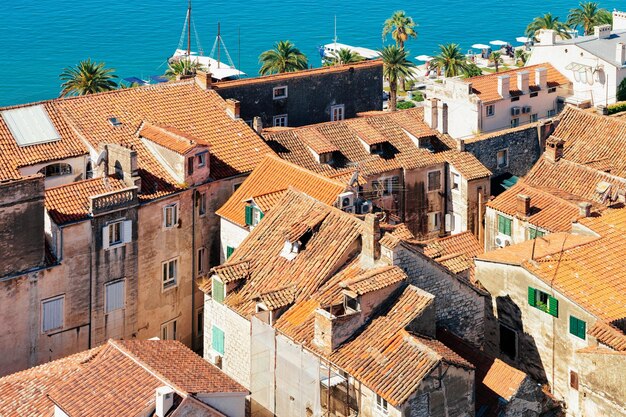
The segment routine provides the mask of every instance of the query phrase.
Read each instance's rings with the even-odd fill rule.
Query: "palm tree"
[[[459,44],[447,44],[445,45],[440,45],[440,54],[434,57],[430,62],[430,66],[444,72],[444,77],[455,77],[464,74],[470,70],[470,64],[465,56],[461,51]]]
[[[518,65],[523,66],[525,65],[529,57],[528,53],[522,49],[516,49],[515,52],[515,59],[517,64],[518,62]]]
[[[164,75],[170,79],[175,79],[180,76],[194,76],[198,70],[203,70],[204,66],[197,61],[192,61],[188,58],[181,59],[168,63],[168,68]]]
[[[290,41],[280,41],[275,44],[274,49],[263,52],[259,57],[259,61],[262,65],[259,72],[262,75],[266,75],[276,73],[292,72],[305,69],[308,67],[307,57]]]
[[[417,32],[413,29],[416,25],[412,18],[406,15],[404,11],[395,11],[393,15],[384,22],[382,34],[383,40],[390,32],[398,48],[404,48],[404,43],[410,38],[417,38]]]
[[[403,79],[412,78],[412,69],[416,66],[412,62],[408,60],[408,52],[396,45],[390,45],[385,47],[380,51],[380,55],[383,61],[383,77],[389,82],[390,90],[389,107],[391,111],[396,111],[397,94],[398,80]]]
[[[496,73],[499,72],[499,65],[504,63],[501,52],[495,51],[489,55],[489,61],[494,63]]]
[[[598,3],[590,1],[586,2],[581,2],[578,8],[571,9],[568,17],[567,24],[572,27],[582,27],[584,31],[584,35],[589,35],[593,33],[595,26],[612,23],[612,14],[607,10],[599,7]]]
[[[117,88],[117,83],[113,80],[119,77],[113,74],[114,69],[106,68],[104,63],[97,63],[88,59],[79,62],[75,67],[66,67],[60,75],[60,79],[63,81],[60,96],[63,97],[70,95],[84,95],[113,90]]]
[[[537,17],[528,25],[526,29],[526,33],[527,37],[531,38],[536,40],[536,36],[541,29],[550,29],[555,31],[557,35],[564,39],[568,39],[572,36],[567,32],[570,29],[567,24],[560,21],[558,17],[554,17],[551,13],[547,13],[542,16]]]
[[[482,75],[482,71],[476,64],[472,62],[468,62],[468,64],[467,68],[463,69],[462,72],[462,76],[465,78],[469,78]]]
[[[332,53],[332,55],[324,59],[324,66],[339,65],[360,62],[365,58],[358,53],[351,50],[347,48],[342,48],[337,51]]]

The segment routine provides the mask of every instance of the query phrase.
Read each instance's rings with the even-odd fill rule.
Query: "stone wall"
[[[332,105],[345,105],[345,118],[353,118],[360,112],[382,110],[382,91],[383,87],[382,66],[369,64],[361,67],[357,65],[346,67],[345,71],[331,71],[324,73],[317,72],[310,75],[306,72],[290,77],[262,77],[240,81],[220,83],[213,85],[216,92],[225,99],[233,98],[241,102],[241,118],[249,123],[256,116],[261,117],[264,126],[273,126],[273,116],[288,114],[288,125],[294,127],[331,121],[330,109]],[[288,97],[274,100],[273,95],[273,87],[286,86],[288,90]]]

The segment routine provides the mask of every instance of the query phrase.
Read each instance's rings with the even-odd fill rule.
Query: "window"
[[[129,242],[132,240],[132,221],[130,220],[114,221],[103,227],[102,233],[103,243],[103,249],[114,248]]]
[[[203,307],[202,307],[197,310],[196,323],[197,328],[196,329],[196,334],[199,338],[203,335],[204,325],[204,312]]]
[[[495,114],[495,105],[491,104],[493,105],[487,105],[486,108],[486,116],[489,117],[494,116]]]
[[[245,208],[245,215],[246,225],[252,226],[256,226],[264,216],[263,212],[259,209],[251,205],[247,205]]]
[[[381,195],[385,196],[392,195],[394,191],[399,191],[399,176],[393,176],[395,177],[382,178],[372,181],[372,188]]]
[[[226,251],[226,259],[229,259],[230,257],[233,253],[235,249],[234,247],[227,246]]]
[[[161,339],[164,340],[177,340],[177,320],[175,319],[161,325]]]
[[[451,174],[451,189],[454,190],[460,190],[460,186],[461,178],[460,174],[453,172]]]
[[[206,249],[204,248],[200,248],[198,249],[197,258],[197,270],[198,274],[202,274],[200,273],[206,272]]]
[[[90,179],[93,178],[93,166],[91,161],[89,161],[86,166],[85,173],[85,177],[86,179]]]
[[[233,185],[233,194],[242,184],[242,182],[234,184]]]
[[[359,305],[358,298],[354,298],[346,295],[344,299],[346,307],[347,307],[355,311],[360,311],[360,307]]]
[[[516,331],[500,323],[499,328],[500,332],[499,336],[500,352],[508,356],[510,359],[515,360],[517,353],[517,336],[518,336]]]
[[[552,109],[547,111],[547,117],[554,117],[556,114],[556,110]]]
[[[345,116],[345,106],[342,104],[338,105],[331,106],[330,113],[331,111],[331,121],[337,121],[344,120]]]
[[[377,393],[376,398],[376,413],[380,416],[387,416],[389,412],[388,411],[388,404],[387,400],[386,400],[379,395]]]
[[[507,167],[508,165],[508,149],[502,149],[504,150],[499,150],[497,153],[497,167],[500,168]]]
[[[212,296],[213,300],[219,303],[223,303],[225,296],[225,290],[224,283],[218,278],[213,276],[212,281]]]
[[[288,116],[285,114],[281,115],[278,115],[273,117],[273,126],[276,127],[287,127],[288,123]]]
[[[53,298],[42,301],[41,312],[42,310],[42,330],[44,333],[63,328],[64,324],[64,296],[58,296]]]
[[[192,156],[190,157],[188,157],[188,161],[187,165],[188,171],[188,175],[192,175],[194,171],[194,159],[196,159]]]
[[[497,215],[498,219],[498,232],[505,235],[510,236],[512,236],[511,227],[512,229],[512,219],[499,214]]]
[[[168,261],[167,261],[162,264],[163,269],[162,272],[162,288],[165,289],[170,288],[176,286],[177,282],[178,259],[173,259]]]
[[[114,222],[116,223],[109,224],[108,228],[109,234],[109,245],[114,245],[122,243],[122,234],[123,222]]]
[[[530,95],[531,98],[533,98],[538,96],[538,92],[534,91],[536,92],[531,92]]]
[[[212,327],[212,334],[211,345],[212,349],[221,355],[224,355],[224,331],[214,325]]]
[[[552,87],[548,88],[548,93],[555,93],[556,91],[556,87]]]
[[[580,338],[584,340],[586,337],[586,322],[577,318],[573,316],[570,316],[569,325],[569,333]]]
[[[287,98],[288,96],[288,87],[286,86],[280,86],[278,87],[274,87],[273,90],[273,99],[280,99]]]
[[[545,235],[545,232],[538,229],[534,227],[529,227],[528,230],[528,239],[530,240],[541,237]]]
[[[331,152],[327,152],[319,154],[319,159],[320,163],[325,164],[329,164],[332,162],[333,158],[333,153]]]
[[[518,127],[519,125],[519,118],[512,118],[510,123],[511,127]]]
[[[197,162],[198,167],[204,167],[206,164],[206,160],[207,154],[208,153],[204,152],[197,155],[197,159],[198,163]]]
[[[579,378],[578,373],[572,370],[570,370],[570,387],[575,390],[578,390],[579,388]]]
[[[536,113],[530,115],[530,122],[536,122],[538,119],[538,114]]]
[[[206,198],[206,193],[199,193],[197,202],[198,204],[198,210],[199,216],[204,216],[206,213],[206,203],[207,205]]]
[[[121,309],[125,308],[125,281],[123,280],[119,280],[105,284],[105,314]]]
[[[558,316],[558,300],[546,293],[528,286],[528,301],[530,305],[557,318]]]
[[[430,171],[432,172],[428,172],[428,191],[436,191],[441,189],[441,172],[439,171]]]
[[[431,231],[436,231],[440,230],[441,217],[441,213],[437,212],[432,212],[434,213],[428,213],[428,230]]]
[[[72,169],[71,165],[64,163],[57,163],[51,164],[46,166],[38,172],[42,174],[46,177],[50,177],[66,175],[72,174]]]
[[[178,223],[178,215],[177,211],[178,205],[179,204],[176,203],[165,206],[163,210],[164,214],[164,227],[169,228],[176,226]]]
[[[519,101],[520,97],[518,96],[514,97],[512,97],[510,101],[512,102],[516,102]]]

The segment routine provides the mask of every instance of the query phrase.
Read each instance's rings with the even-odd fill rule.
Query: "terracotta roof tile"
[[[529,86],[530,90],[536,90],[540,87],[534,84],[535,79],[534,74],[535,69],[544,68],[547,70],[547,83],[548,87],[554,87],[562,85],[566,85],[570,83],[568,79],[557,70],[549,63],[541,64],[484,75],[464,79],[466,83],[471,83],[473,92],[484,102],[491,102],[503,99],[498,93],[498,77],[505,75],[510,75],[510,95],[514,96],[522,94],[517,88],[517,73],[524,71],[529,71]]]
[[[626,334],[616,327],[608,323],[601,321],[597,321],[588,331],[589,335],[596,338],[599,342],[617,351],[626,352]]]
[[[267,155],[221,208],[217,212],[217,214],[238,225],[245,226],[245,201],[253,197],[255,202],[264,212],[272,208],[282,196],[283,192],[290,186],[328,205],[333,205],[336,201],[338,195],[344,191],[347,187],[339,181],[330,179],[298,166],[272,155]]]
[[[250,263],[247,261],[241,261],[229,263],[212,268],[211,272],[219,275],[220,279],[223,283],[230,283],[235,282],[239,280],[248,279],[250,276]]]
[[[137,133],[139,137],[147,139],[178,154],[184,155],[196,148],[205,146],[207,145],[200,145],[199,141],[191,136],[172,127],[160,126],[154,125],[145,121],[139,129]]]
[[[341,283],[340,286],[345,288],[353,292],[358,295],[362,295],[374,291],[378,290],[403,281],[407,278],[405,273],[399,267],[393,266],[385,266],[381,267],[370,269],[355,277]]]
[[[57,225],[84,220],[90,217],[90,197],[121,190],[128,188],[124,182],[114,177],[104,177],[84,180],[56,187],[50,188],[45,191],[45,207],[51,218]]]
[[[273,310],[287,306],[291,304],[295,301],[295,297],[297,293],[296,288],[290,285],[283,288],[268,291],[262,294],[257,297],[259,301],[263,302],[269,310]]]
[[[484,385],[491,389],[501,397],[508,401],[516,394],[527,376],[524,372],[512,367],[498,359],[495,359],[492,365],[482,381]]]

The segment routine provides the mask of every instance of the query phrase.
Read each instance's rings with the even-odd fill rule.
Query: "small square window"
[[[497,153],[497,167],[499,168],[503,168],[508,166],[508,149],[502,149],[504,150],[499,150]]]
[[[175,319],[161,325],[161,339],[164,340],[177,340],[177,320]]]
[[[176,203],[164,207],[163,212],[164,210],[164,227],[169,228],[176,226],[178,222],[178,214],[177,212],[178,204]]]
[[[202,274],[202,273],[206,272],[206,262],[207,264],[206,255],[206,249],[204,248],[199,248],[197,254],[197,270],[198,274]]]
[[[287,98],[288,96],[288,87],[286,86],[280,86],[278,87],[274,87],[273,90],[273,99],[280,99]]]
[[[107,314],[114,311],[125,308],[125,281],[123,280],[119,280],[105,284],[105,313]]]
[[[513,118],[510,123],[511,127],[518,127],[519,125],[519,118]]]
[[[428,213],[428,228],[429,232],[437,231],[440,230],[441,222],[441,213],[437,212],[432,212],[434,213]]]
[[[198,206],[198,212],[200,216],[202,216],[206,214],[206,203],[207,205],[206,193],[199,193],[197,198],[198,198],[197,204]]]
[[[178,263],[178,259],[172,259],[162,264],[163,269],[162,272],[162,288],[165,289],[173,287],[177,285],[177,277]]]
[[[486,116],[489,117],[494,116],[495,114],[495,105],[487,105],[486,108]]]
[[[342,104],[338,105],[331,106],[331,121],[337,121],[344,120],[345,116],[345,106]]]
[[[512,236],[512,230],[511,232],[512,224],[512,219],[499,214],[497,215],[498,221],[498,232],[501,234],[508,236]]]
[[[47,300],[43,300],[41,304],[42,329],[43,333],[64,328],[64,296],[59,296]]]
[[[579,378],[578,373],[572,370],[570,370],[570,387],[575,390],[578,390],[579,388]]]
[[[384,398],[377,394],[376,397],[376,414],[383,417],[388,416],[389,413],[388,408],[388,402]]]
[[[273,117],[273,126],[276,127],[287,127],[288,125],[288,117],[285,113],[284,115],[278,115]]]
[[[530,122],[536,122],[538,119],[538,114],[536,113],[530,115]]]
[[[556,87],[552,87],[548,88],[548,93],[555,93],[556,91]]]
[[[440,190],[441,188],[441,172],[439,171],[430,171],[432,172],[428,172],[428,192]]]
[[[552,109],[547,111],[547,117],[554,117],[556,114],[556,110]]]
[[[198,163],[197,162],[198,167],[204,167],[206,164],[206,158],[207,154],[206,153],[202,153],[197,155],[197,159]]]
[[[510,101],[512,102],[516,102],[520,100],[520,97],[518,96],[514,97],[512,97]]]
[[[586,322],[577,318],[573,316],[570,316],[569,327],[569,333],[581,339],[585,340],[586,336]]]
[[[558,304],[559,304],[557,299],[542,291],[528,286],[528,301],[530,305],[540,310],[553,316],[558,318]]]
[[[460,174],[453,172],[451,174],[451,189],[454,190],[460,190],[461,177]]]
[[[530,95],[531,98],[533,98],[538,96],[538,92],[534,91],[536,92],[531,92]]]
[[[108,225],[109,237],[109,246],[120,244],[123,242],[123,238],[122,233],[123,222],[118,222],[112,223]]]
[[[188,161],[187,165],[188,171],[188,175],[192,175],[194,171],[194,162],[195,158],[192,156],[190,157],[188,157]]]

